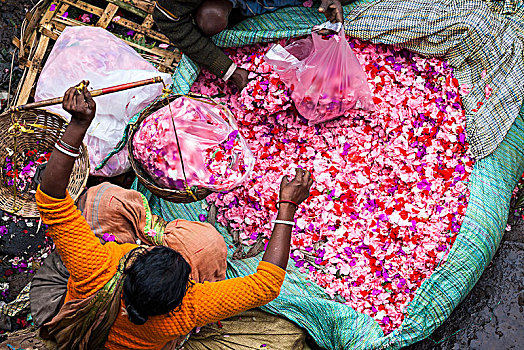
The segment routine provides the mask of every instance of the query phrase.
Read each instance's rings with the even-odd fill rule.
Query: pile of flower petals
[[[311,127],[297,114],[290,100],[290,93],[262,58],[271,45],[256,45],[227,51],[236,64],[251,71],[249,85],[239,94],[204,71],[192,89],[205,94],[225,93],[222,100],[230,106],[257,160],[251,182],[229,193],[213,195],[207,198],[219,207],[220,221],[239,231],[245,244],[252,245],[260,235],[269,238],[272,228],[270,222],[275,217],[280,179],[285,174],[293,174],[297,165],[310,170],[315,178],[310,197],[298,210],[293,235],[291,256],[298,267],[332,296],[340,296],[356,310],[371,315],[387,333],[401,324],[405,308],[412,299],[415,291],[439,264],[444,263],[462,222],[468,200],[467,181],[474,162],[467,156],[464,130],[465,118],[460,101],[458,83],[447,63],[436,59],[427,59],[394,47],[350,40],[350,44],[366,73],[376,107],[374,112],[353,111],[344,118]]]

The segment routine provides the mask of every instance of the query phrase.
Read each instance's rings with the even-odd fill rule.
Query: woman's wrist
[[[281,203],[279,206],[278,214],[277,215],[277,219],[280,220],[292,221],[294,217],[295,213],[297,209],[296,206],[290,203]]]
[[[75,119],[77,118],[72,118],[69,124],[69,126],[73,126],[75,128],[86,130],[90,127],[91,122],[90,120],[86,121]]]
[[[72,120],[70,124],[67,126],[66,130],[62,136],[62,141],[76,148],[80,147],[87,131],[90,125],[85,125],[80,122],[76,122]]]

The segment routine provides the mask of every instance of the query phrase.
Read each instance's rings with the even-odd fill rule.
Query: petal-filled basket
[[[16,175],[23,170],[19,163],[21,158],[29,152],[36,153],[51,153],[56,142],[64,132],[67,125],[66,120],[59,115],[40,109],[33,109],[26,111],[7,113],[0,115],[0,155],[0,209],[24,217],[38,217],[39,213],[35,201],[35,189],[41,178],[42,172],[38,171],[28,179],[30,183],[25,189],[21,190],[10,183],[14,171]],[[75,163],[68,186],[68,191],[73,200],[77,199],[85,188],[89,172],[89,160],[86,146],[82,144],[80,154]],[[5,166],[9,163],[18,165],[11,168]]]
[[[190,202],[202,199],[211,193],[228,191],[244,183],[252,172],[255,160],[246,142],[238,130],[231,112],[223,105],[206,96],[193,94],[191,95],[170,95],[160,98],[139,114],[136,122],[131,126],[128,144],[130,162],[140,182],[154,194],[172,202]]]

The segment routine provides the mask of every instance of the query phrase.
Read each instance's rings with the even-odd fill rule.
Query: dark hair
[[[190,285],[189,278],[191,271],[191,267],[181,254],[170,248],[162,246],[158,246],[138,258],[125,273],[125,278],[123,288],[123,296],[129,320],[135,324],[140,325],[144,324],[150,316],[165,314],[175,309],[180,306],[187,290]]]

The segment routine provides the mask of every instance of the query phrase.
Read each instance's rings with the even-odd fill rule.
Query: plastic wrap
[[[161,76],[168,87],[171,83],[171,75],[160,72],[123,41],[104,29],[93,27],[67,27],[57,40],[42,71],[37,84],[35,95],[35,101],[62,96],[69,87],[76,85],[83,80],[90,80],[89,89],[103,88],[154,77]],[[129,120],[162,93],[163,84],[153,84],[93,98],[97,104],[96,116],[84,139],[89,153],[91,174],[108,177],[122,174],[130,168],[127,149],[123,149],[110,159],[106,165],[98,171],[94,170],[121,139],[125,128]],[[46,108],[69,119],[70,115],[62,109],[61,104]]]
[[[223,107],[208,102],[183,96],[175,100],[168,105],[146,117],[132,139],[134,157],[157,184],[164,187],[183,190],[185,186],[176,137],[173,125],[175,125],[182,155],[188,185],[202,187],[218,191],[225,191],[230,190],[244,183],[249,177],[253,169],[255,160],[245,140],[239,132],[230,114],[225,111]]]

